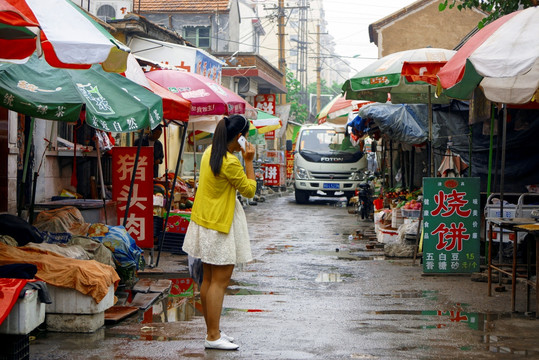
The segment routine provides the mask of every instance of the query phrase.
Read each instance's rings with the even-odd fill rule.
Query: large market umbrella
[[[357,112],[360,107],[365,104],[370,102],[366,101],[345,99],[344,94],[340,94],[335,97],[327,104],[322,109],[317,116],[318,122],[320,124],[328,121],[341,124],[346,124],[348,120],[348,114],[355,111]]]
[[[128,54],[127,67],[125,73],[124,72],[125,77],[150,90],[161,97],[163,102],[163,118],[169,120],[176,120],[188,122],[191,108],[191,102],[185,99],[177,94],[173,93],[167,89],[146,77],[144,72],[133,54]]]
[[[100,65],[93,65],[89,70],[77,70],[56,68],[49,65],[45,60],[33,56],[24,64],[0,63],[0,105],[9,109],[34,117],[43,119],[72,122],[77,120],[84,105],[87,124],[92,127],[105,131],[120,132],[131,132],[150,127],[152,129],[160,123],[163,115],[161,98],[143,87],[116,73],[110,73],[103,70]]]
[[[387,102],[389,92],[392,103],[427,103],[429,99],[429,93],[434,94],[434,88],[429,88],[429,78],[435,79],[437,71],[454,55],[456,51],[437,48],[419,48],[395,53],[382,57],[360,71],[343,84],[343,90],[346,94],[346,99],[369,100],[379,102]],[[431,98],[431,103],[448,103],[447,98]],[[416,75],[421,75],[420,79],[407,71],[403,73],[403,69],[408,70],[416,68]],[[413,64],[421,64],[415,68]]]
[[[117,132],[130,132],[140,130],[148,127],[153,128],[159,124],[163,115],[161,98],[150,91],[118,74],[104,71],[100,65],[93,65],[89,70],[76,70],[51,67],[43,58],[32,56],[25,64],[0,63],[0,90],[1,106],[17,112],[37,118],[60,121],[76,122],[84,108],[86,123],[99,130]],[[25,180],[29,150],[27,147],[23,178]]]
[[[219,120],[225,115],[244,114],[251,119],[256,119],[257,114],[256,109],[249,104],[242,97],[212,80],[201,75],[184,71],[172,70],[154,70],[145,74],[151,80],[186,99],[191,101],[192,104],[189,121],[193,130],[209,132],[213,132]]]
[[[511,104],[521,104],[529,102],[537,92],[539,85],[539,7],[533,7],[512,13],[502,17],[487,25],[470,38],[447,63],[438,74],[443,93],[451,97],[461,99],[470,99],[474,90],[478,85],[482,88],[487,99],[496,102]]]
[[[504,16],[487,25],[470,38],[438,74],[440,85],[446,95],[461,99],[469,99],[478,85],[482,89],[487,99],[494,102],[505,104],[523,104],[532,101],[537,105],[539,82],[539,7],[532,7],[527,9],[514,12]],[[503,111],[501,150],[500,193],[500,210],[503,215],[504,178],[505,166],[507,109],[504,104]],[[492,170],[493,137],[491,132],[491,139],[489,159],[489,176],[487,192],[490,192],[490,182]]]
[[[406,50],[388,55],[377,60],[359,72],[353,77],[345,82],[343,89],[346,95],[346,99],[360,99],[386,103],[388,95],[392,103],[421,103],[428,104],[428,113],[429,135],[428,143],[429,157],[429,175],[433,175],[434,166],[432,152],[432,103],[448,103],[450,99],[442,95],[437,97],[433,96],[435,91],[436,74],[456,52],[456,51],[437,48],[420,48],[418,49]]]
[[[190,116],[197,116],[244,114],[246,111],[246,106],[247,102],[237,94],[208,78],[201,75],[185,71],[167,70],[155,70],[147,73],[146,76],[153,81],[186,99],[191,101],[192,105]]]
[[[91,64],[101,63],[106,71],[121,72],[125,70],[127,54],[130,50],[110,34],[90,16],[70,0],[0,0],[0,60],[12,62],[26,62],[35,51],[39,56],[43,53],[48,63],[56,67],[79,68],[89,68]]]

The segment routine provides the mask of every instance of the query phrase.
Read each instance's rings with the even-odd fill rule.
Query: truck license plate
[[[331,183],[324,183],[323,186],[324,189],[339,189],[339,184]]]

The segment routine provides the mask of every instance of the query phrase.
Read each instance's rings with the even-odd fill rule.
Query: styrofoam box
[[[377,238],[378,242],[386,244],[390,244],[398,242],[399,236],[398,232],[397,231],[385,230],[380,230],[377,234]]]
[[[47,284],[52,300],[52,304],[47,304],[46,309],[46,313],[73,314],[93,314],[102,312],[114,305],[114,284],[110,285],[107,295],[98,304],[90,295],[85,295],[75,289],[59,287]]]
[[[7,334],[24,335],[29,333],[42,323],[45,321],[45,304],[39,301],[38,290],[32,289],[30,290],[26,290],[24,298],[19,298],[12,308],[10,313],[0,326],[0,334]]]

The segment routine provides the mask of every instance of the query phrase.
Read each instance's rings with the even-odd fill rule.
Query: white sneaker
[[[239,345],[235,344],[232,343],[226,340],[221,336],[218,340],[212,341],[210,341],[206,339],[204,345],[206,349],[210,349],[229,350],[235,350],[239,348]]]
[[[221,338],[222,338],[232,343],[235,339],[231,336],[228,335],[221,331],[220,332]]]

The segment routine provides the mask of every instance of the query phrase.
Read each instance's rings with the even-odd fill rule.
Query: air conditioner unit
[[[253,96],[258,94],[258,84],[254,79],[250,78],[240,78],[238,84],[238,91],[241,95],[248,96]]]

